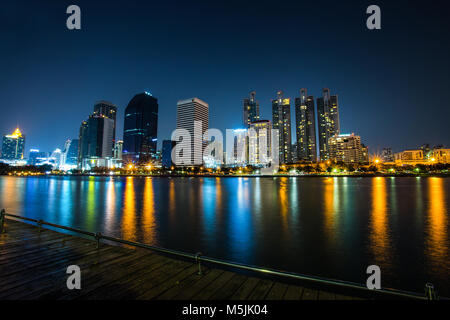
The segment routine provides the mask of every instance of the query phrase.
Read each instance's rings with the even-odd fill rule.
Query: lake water
[[[450,179],[438,177],[420,178],[352,178],[348,177],[322,178],[283,177],[279,178],[194,178],[122,177],[0,177],[0,207],[11,213],[55,223],[163,247],[195,253],[200,251],[206,256],[305,274],[356,282],[365,284],[367,266],[374,264],[380,266],[382,274],[382,286],[422,292],[426,282],[432,282],[442,295],[450,296],[450,222],[449,211]]]

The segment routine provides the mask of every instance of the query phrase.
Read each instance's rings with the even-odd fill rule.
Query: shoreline
[[[23,177],[82,177],[148,177],[171,178],[372,178],[376,177],[395,178],[408,177],[412,178],[431,177],[439,177],[443,178],[450,177],[450,173],[439,173],[417,174],[384,174],[380,173],[378,174],[374,173],[372,174],[317,174],[295,175],[285,175],[281,174],[269,175],[236,175],[200,174],[181,175],[173,174],[113,174],[115,175],[107,174],[53,174],[31,175],[0,175],[0,177],[4,176]]]

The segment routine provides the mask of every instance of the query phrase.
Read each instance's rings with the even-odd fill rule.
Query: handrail
[[[201,253],[193,254],[180,251],[153,246],[142,243],[126,240],[105,235],[86,231],[75,228],[63,226],[48,222],[7,213],[3,209],[0,213],[0,233],[3,233],[3,222],[6,217],[37,223],[40,228],[45,225],[89,236],[94,237],[98,246],[101,239],[126,245],[152,250],[158,252],[185,258],[192,259],[199,263],[199,273],[201,276],[201,261],[219,265],[275,276],[324,284],[339,287],[364,291],[367,293],[379,293],[399,297],[426,300],[436,299],[436,295],[434,291],[434,287],[430,284],[426,284],[426,296],[417,293],[389,288],[372,290],[357,283],[345,281],[305,275],[268,268],[263,268],[214,258],[202,256]]]

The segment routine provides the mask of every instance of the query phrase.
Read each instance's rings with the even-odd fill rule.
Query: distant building
[[[416,164],[425,163],[424,154],[423,150],[419,149],[415,150],[407,150],[400,152],[394,154],[394,159],[396,164],[400,165],[407,164],[415,165]]]
[[[176,144],[176,142],[171,140],[163,140],[162,147],[162,166],[166,168],[169,168],[173,166],[174,164],[174,162],[172,160],[172,151]]]
[[[320,160],[325,161],[330,158],[329,149],[328,143],[330,138],[340,134],[339,110],[338,97],[337,95],[330,95],[330,91],[328,88],[324,88],[322,92],[323,96],[317,99],[318,124]]]
[[[272,100],[272,106],[273,128],[279,130],[279,161],[281,164],[292,163],[291,150],[292,146],[291,131],[290,98],[283,98],[283,91],[277,91],[277,98]]]
[[[450,163],[450,149],[440,148],[437,148],[433,149],[431,158],[428,159],[433,163],[443,163],[445,164]]]
[[[295,99],[296,130],[297,142],[296,159],[314,162],[317,162],[316,137],[314,96],[307,96],[307,89],[300,89],[300,97]]]
[[[381,160],[384,162],[394,162],[394,156],[391,148],[383,148],[381,155]]]
[[[2,147],[1,158],[5,160],[21,160],[24,158],[25,142],[25,136],[21,132],[18,127],[12,134],[3,136]]]
[[[229,147],[227,144],[227,157],[226,162],[227,166],[235,167],[236,166],[246,166],[248,162],[248,140],[247,133],[248,133],[247,129],[233,129],[233,145]]]
[[[97,102],[94,106],[94,115],[98,115],[101,116],[106,117],[113,120],[113,136],[111,149],[113,149],[115,144],[116,138],[116,129],[117,125],[116,122],[117,110],[117,106],[113,104],[110,102],[102,100],[102,101]]]
[[[78,158],[78,163],[79,169],[86,170],[96,167],[112,167],[113,150],[112,145],[114,133],[114,120],[94,113],[89,118],[87,121],[83,121],[80,127]]]
[[[158,100],[146,91],[145,93],[138,94],[132,98],[125,111],[123,142],[123,162],[140,164],[150,162],[155,155],[157,147],[158,110]]]
[[[62,152],[61,156],[61,160],[59,165],[60,169],[64,170],[68,170],[72,169],[76,167],[78,162],[78,139],[76,139],[70,140],[70,139],[66,141],[65,146]]]
[[[123,141],[121,140],[119,140],[115,142],[114,150],[113,154],[113,158],[121,161],[123,156]]]
[[[28,161],[28,165],[41,165],[48,161],[48,156],[47,152],[41,152],[40,150],[36,149],[30,149],[29,154]]]
[[[249,127],[251,123],[259,120],[259,103],[255,98],[256,91],[252,91],[249,98],[244,99],[243,104],[243,113],[244,127]]]
[[[249,165],[260,165],[267,166],[272,160],[272,156],[271,131],[272,128],[270,120],[259,120],[251,123],[249,130],[254,130],[257,135],[249,135]]]
[[[349,163],[360,163],[367,162],[365,153],[367,150],[361,143],[361,137],[352,133],[353,134],[346,134],[336,135],[330,138],[328,142],[329,150],[329,160],[340,162]]]
[[[191,158],[189,162],[182,165],[203,165],[203,155],[206,144],[203,138],[204,134],[209,127],[209,104],[197,98],[187,99],[178,101],[177,106],[177,129],[184,129],[188,131],[191,137]],[[196,122],[200,127],[198,132],[194,132],[194,126]],[[181,157],[178,153],[177,156],[176,163],[181,165]]]

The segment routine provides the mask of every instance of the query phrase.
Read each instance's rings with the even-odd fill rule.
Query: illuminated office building
[[[352,133],[353,134],[346,134],[336,135],[330,138],[328,143],[329,147],[329,160],[346,163],[362,163],[367,161],[366,157],[367,151],[361,143],[361,137]]]
[[[158,100],[148,92],[144,92],[133,97],[126,108],[125,113],[123,140],[123,160],[124,164],[131,163],[141,164],[150,162],[155,157],[157,149],[158,108]]]
[[[278,90],[277,94],[277,98],[272,100],[272,106],[273,128],[279,130],[279,160],[281,164],[292,163],[291,150],[292,146],[291,135],[291,125],[290,102],[290,98],[283,98],[283,92]]]
[[[295,99],[296,130],[297,145],[296,143],[297,160],[301,160],[315,162],[317,161],[316,138],[314,96],[307,96],[307,89],[300,89],[300,97]]]
[[[251,123],[259,120],[259,103],[255,98],[256,91],[252,91],[249,98],[244,99],[243,104],[243,113],[244,127],[249,127]]]
[[[321,161],[325,161],[330,158],[329,147],[328,143],[330,138],[340,134],[339,112],[338,95],[330,95],[330,91],[328,88],[324,88],[322,92],[323,96],[317,99],[318,126],[320,159]]]
[[[18,127],[12,134],[3,136],[2,147],[1,158],[5,160],[21,160],[24,158],[25,142],[25,136],[21,132]]]
[[[191,139],[191,158],[189,162],[183,165],[201,165],[203,162],[203,155],[206,144],[203,138],[203,136],[209,126],[209,104],[197,98],[191,98],[183,100],[177,102],[177,129],[184,129],[189,132]],[[193,131],[196,121],[199,126],[198,132]],[[176,160],[176,164],[181,162],[181,158]],[[177,154],[177,158],[181,155]]]

